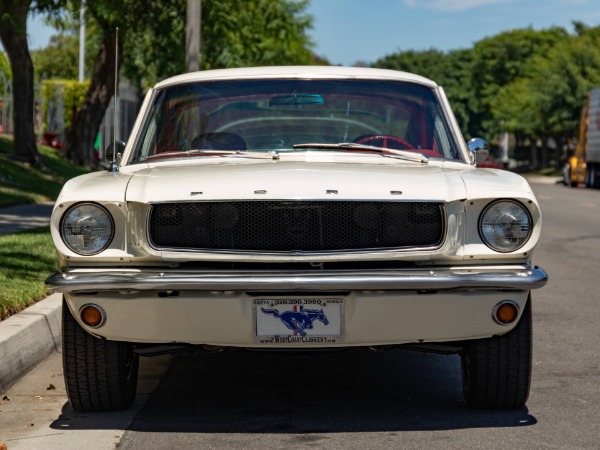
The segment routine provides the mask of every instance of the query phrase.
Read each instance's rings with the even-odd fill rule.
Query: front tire
[[[529,297],[517,326],[506,334],[490,338],[474,340],[467,343],[461,355],[463,386],[463,391],[467,404],[474,407],[483,408],[508,409],[519,408],[525,404],[529,396],[532,365],[532,334],[531,297]]]
[[[95,338],[84,330],[72,315],[63,298],[62,315],[63,368],[66,388],[69,400],[75,411],[92,412],[113,411],[126,409],[131,405],[135,397],[137,386],[137,377],[139,362],[131,344]]]

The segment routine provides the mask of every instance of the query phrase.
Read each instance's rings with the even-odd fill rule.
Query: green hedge
[[[42,96],[44,116],[43,117],[43,127],[44,131],[52,132],[57,130],[48,130],[48,108],[50,101],[55,99],[57,90],[62,90],[63,94],[64,116],[65,130],[71,125],[73,115],[73,111],[79,111],[83,104],[90,84],[89,79],[83,82],[79,82],[74,80],[65,80],[53,79],[42,81]]]
[[[9,62],[8,61],[7,57],[1,50],[0,52],[0,73],[3,73],[5,77],[9,78],[7,79],[12,79],[12,76]],[[4,95],[4,83],[0,83],[0,95]]]

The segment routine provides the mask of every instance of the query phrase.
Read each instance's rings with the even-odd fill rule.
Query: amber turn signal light
[[[96,328],[104,324],[105,319],[105,315],[103,309],[96,305],[84,305],[80,310],[80,316],[83,322],[88,326]]]
[[[509,300],[505,300],[497,304],[494,309],[493,313],[493,317],[496,322],[501,325],[508,325],[514,322],[518,318],[519,312],[519,305],[514,302]]]

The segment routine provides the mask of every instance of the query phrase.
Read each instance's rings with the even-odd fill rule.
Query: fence
[[[116,140],[128,141],[127,140],[132,129],[140,107],[140,99],[137,91],[130,86],[127,81],[122,79],[119,83],[118,92],[118,108],[119,120],[117,121]],[[100,159],[103,160],[106,147],[113,141],[113,122],[115,98],[114,97],[106,111],[99,130],[98,148],[97,149]]]
[[[12,134],[13,130],[13,113],[12,90],[12,84],[10,78],[2,72],[0,72],[0,134]]]
[[[0,134],[11,134],[14,132],[13,113],[12,81],[7,74],[0,72]],[[39,140],[42,140],[43,120],[43,108],[42,85],[43,80],[38,80],[34,85],[34,128]]]

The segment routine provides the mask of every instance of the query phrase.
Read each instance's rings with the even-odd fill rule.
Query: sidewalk
[[[25,230],[49,225],[51,213],[54,205],[53,203],[46,203],[42,204],[31,204],[0,208],[0,235],[17,233]]]
[[[532,184],[546,184],[551,185],[558,184],[562,184],[563,180],[563,177],[550,176],[534,175],[526,175],[525,177],[528,182]]]
[[[16,315],[0,322],[0,393],[4,392],[20,378],[44,360],[53,352],[60,348],[60,336],[62,295],[54,294],[44,300],[39,302]],[[53,203],[22,205],[5,208],[0,208],[0,235],[6,235],[49,225]]]

